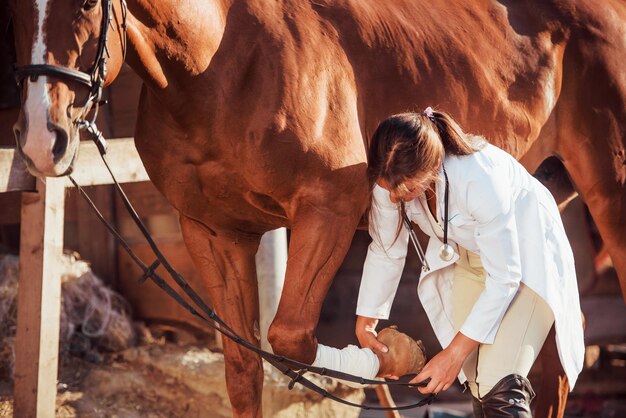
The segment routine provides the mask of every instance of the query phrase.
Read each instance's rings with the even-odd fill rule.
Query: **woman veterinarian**
[[[374,185],[370,218],[370,233],[373,239],[367,254],[358,298],[356,334],[362,346],[381,352],[387,349],[376,337],[375,329],[379,319],[388,318],[407,255],[410,220],[430,237],[422,262],[423,267],[418,286],[419,297],[443,349],[429,361],[413,382],[431,379],[423,393],[436,393],[448,389],[456,377],[467,382],[473,396],[475,415],[491,417],[531,417],[530,402],[534,394],[527,376],[551,328],[555,326],[559,356],[572,388],[582,367],[584,351],[583,331],[573,257],[556,204],[551,194],[510,155],[479,137],[466,134],[448,114],[427,108],[423,113],[408,113],[391,116],[379,125],[370,144],[368,175]]]

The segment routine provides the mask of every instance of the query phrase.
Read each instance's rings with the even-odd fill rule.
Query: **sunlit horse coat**
[[[449,181],[449,242],[454,248],[458,245],[479,254],[487,275],[485,288],[460,330],[465,335],[484,344],[493,343],[501,321],[521,282],[525,283],[548,303],[554,313],[557,341],[560,359],[572,388],[582,367],[584,352],[583,332],[573,255],[553,196],[513,158],[495,146],[488,145],[480,151],[468,156],[446,156],[444,164]],[[388,317],[405,262],[409,236],[404,227],[397,236],[399,221],[398,205],[391,202],[388,191],[377,185],[374,189],[370,233],[374,238],[367,253],[356,314],[380,319]],[[418,294],[441,345],[447,347],[456,333],[452,323],[451,296],[454,267],[458,252],[452,260],[445,262],[439,257],[443,227],[434,229],[418,198],[405,205],[409,217],[430,237],[425,256],[431,270],[422,272],[418,286]],[[445,182],[442,169],[436,186],[437,204],[437,220],[442,226]]]

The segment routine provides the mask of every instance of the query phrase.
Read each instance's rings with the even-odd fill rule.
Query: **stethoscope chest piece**
[[[439,250],[439,258],[440,256],[443,261],[448,261],[452,260],[452,257],[454,257],[454,248],[452,248],[452,245],[448,244],[443,244]]]
[[[449,244],[445,243],[441,247],[439,251],[439,255],[442,260],[446,262],[451,261],[454,255],[454,251],[453,247]]]

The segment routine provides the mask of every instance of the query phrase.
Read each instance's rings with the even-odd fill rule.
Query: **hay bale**
[[[131,311],[127,302],[117,293],[105,286],[101,280],[93,274],[88,263],[79,259],[76,254],[64,254],[62,258],[62,297],[60,333],[60,355],[75,354],[84,354],[95,351],[119,351],[134,345],[136,337],[131,318]],[[19,258],[11,255],[0,255],[0,373],[7,376],[12,376],[14,357],[13,344],[15,336],[17,311],[17,300],[19,269]]]

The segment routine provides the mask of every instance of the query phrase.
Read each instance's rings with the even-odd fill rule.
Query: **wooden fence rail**
[[[122,138],[108,141],[107,157],[113,171],[120,183],[148,181],[149,179],[134,145],[133,138]],[[30,175],[18,153],[14,147],[0,147],[0,193],[14,191],[35,191],[35,177]],[[112,183],[110,176],[102,162],[95,144],[89,142],[85,142],[80,145],[79,153],[72,176],[80,186],[90,186],[108,184]],[[63,179],[67,188],[73,186],[68,179]]]
[[[63,236],[65,188],[72,185],[67,178],[48,178],[44,181],[30,175],[15,148],[0,148],[0,192],[22,191],[21,205],[20,258],[17,323],[15,346],[14,399],[14,414],[15,418],[28,417],[54,417],[57,384],[61,290],[61,276],[60,263],[63,247]],[[149,180],[131,137],[109,141],[108,160],[112,170],[120,182],[136,182]],[[85,142],[81,144],[72,176],[82,186],[102,185],[113,183],[103,163],[94,144]]]

